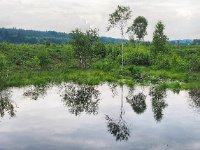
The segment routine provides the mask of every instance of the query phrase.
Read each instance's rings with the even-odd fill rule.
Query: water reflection
[[[96,87],[85,85],[78,85],[69,84],[65,85],[64,93],[62,95],[63,99],[62,100],[67,107],[69,107],[69,110],[72,114],[79,115],[83,112],[85,112],[89,114],[94,114],[94,115],[98,114],[98,105],[100,100],[99,97],[100,93],[99,91],[94,88]]]
[[[127,141],[130,135],[130,131],[128,127],[127,126],[126,122],[123,119],[121,115],[118,120],[115,120],[107,115],[106,116],[108,130],[112,135],[116,137],[116,141],[120,141],[124,140]]]
[[[152,112],[153,110],[155,120],[159,122],[163,119],[163,111],[168,105],[165,100],[166,96],[167,98],[166,89],[158,87],[157,85],[156,87],[152,87],[150,90],[150,91],[149,95],[152,96]]]
[[[109,87],[113,95],[112,94],[113,99],[117,94],[118,96],[117,86],[119,85],[115,84],[108,84]]]
[[[146,95],[143,94],[143,92],[137,93],[139,94],[134,95],[134,90],[132,90],[133,92],[130,91],[128,96],[126,98],[127,101],[131,106],[135,113],[140,114],[144,113],[147,107],[146,104],[145,100],[146,102]]]
[[[7,114],[11,117],[14,117],[15,115],[15,108],[16,106],[14,102],[12,101],[11,100],[11,91],[7,90],[3,89],[5,90],[0,90],[0,113],[1,117],[4,117],[5,113],[9,113]]]
[[[189,100],[189,105],[199,111],[200,111],[200,90],[196,89],[192,90],[190,90],[189,92],[190,102]]]
[[[96,87],[92,86],[69,84],[62,84],[62,89],[60,85],[49,89],[42,87],[27,87],[24,95],[24,87],[23,89],[17,88],[11,90],[0,90],[0,121],[2,122],[0,128],[0,149],[66,149],[67,146],[71,149],[134,149],[150,149],[190,149],[195,150],[199,149],[200,128],[199,127],[200,119],[199,115],[189,109],[186,100],[185,92],[181,92],[179,96],[156,86],[151,88],[136,87],[131,89],[125,86],[107,85],[107,84]],[[189,93],[190,97],[189,101],[193,106],[193,108],[200,108],[200,90],[191,90]],[[164,117],[163,123],[155,124],[155,121],[161,121],[167,107],[167,102],[170,106]],[[15,109],[18,109],[18,117],[10,121],[8,116],[15,116]],[[14,98],[20,108],[16,108],[16,104],[10,100]],[[39,101],[39,97],[43,97],[47,94],[44,100]],[[26,100],[30,98],[38,101]],[[97,114],[98,111],[98,115],[94,116],[93,114]],[[90,115],[82,115],[86,113]],[[27,125],[22,128],[25,123]],[[65,113],[69,110],[70,112]],[[76,116],[81,114],[81,116]]]
[[[130,135],[130,130],[127,125],[127,124],[123,118],[123,116],[125,113],[123,102],[124,101],[123,98],[124,98],[123,93],[123,85],[121,88],[121,101],[120,114],[118,119],[114,119],[112,118],[108,115],[107,114],[105,118],[107,122],[107,127],[109,132],[114,136],[115,136],[117,142],[118,141],[127,141]]]
[[[39,86],[35,86],[31,87],[26,91],[25,91],[23,95],[32,99],[33,100],[38,100],[38,98],[44,98],[45,96],[46,94],[47,96],[47,91],[49,87],[48,85],[41,85]]]

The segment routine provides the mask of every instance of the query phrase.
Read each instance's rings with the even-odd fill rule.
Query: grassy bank
[[[30,85],[39,85],[51,83],[54,84],[59,84],[63,82],[72,82],[80,84],[96,85],[108,82],[108,83],[125,84],[131,86],[138,84],[136,85],[146,85],[144,86],[152,85],[156,84],[161,86],[167,88],[174,90],[193,89],[195,89],[200,88],[200,75],[193,74],[195,75],[195,79],[194,81],[186,82],[187,78],[188,78],[186,74],[182,73],[175,73],[167,71],[152,71],[144,70],[144,74],[143,78],[139,79],[137,79],[130,75],[121,75],[117,73],[111,72],[107,72],[96,70],[75,70],[70,69],[72,70],[60,71],[43,71],[37,72],[39,71],[29,72],[16,72],[9,75],[1,84],[5,87],[20,87]]]
[[[100,71],[88,70],[69,70],[65,71],[60,71],[52,72],[54,71],[30,72],[24,72],[16,73],[12,75],[9,76],[4,83],[4,86],[16,86],[37,85],[49,83],[58,84],[64,82],[72,82],[81,84],[96,85],[106,82],[108,82],[122,84],[122,83],[132,85],[130,84],[134,84],[134,80],[131,78],[112,73],[108,73]]]
[[[177,48],[169,45],[168,52],[155,55],[151,54],[151,45],[146,46],[142,45],[138,47],[129,44],[125,45],[124,55],[125,57],[125,65],[122,72],[120,66],[121,58],[119,44],[107,44],[107,45],[100,43],[94,47],[95,51],[91,58],[92,59],[86,59],[86,63],[89,63],[88,67],[82,69],[79,65],[79,61],[74,56],[74,51],[71,45],[40,44],[38,45],[23,44],[15,45],[17,44],[0,43],[0,85],[4,87],[10,87],[14,86],[16,87],[30,85],[37,85],[51,83],[71,82],[88,84],[91,85],[97,85],[105,82],[132,85],[136,84],[147,85],[158,84],[166,88],[175,89],[189,89],[200,88],[200,62],[199,55],[200,47],[196,46],[185,46]]]

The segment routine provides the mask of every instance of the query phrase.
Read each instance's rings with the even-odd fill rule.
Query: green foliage
[[[93,64],[92,68],[95,69],[106,71],[112,71],[115,67],[116,69],[116,64],[115,63],[110,61],[111,60],[105,59],[103,60],[98,61]]]
[[[125,49],[125,55],[124,53],[125,59],[125,64],[128,65],[138,65],[147,66],[151,65],[151,60],[150,51],[144,47],[141,47],[137,48],[131,48]]]
[[[162,54],[158,54],[154,62],[154,66],[155,65],[157,69],[170,69],[170,61],[168,56],[167,58],[167,56]]]
[[[7,42],[14,43],[18,44],[23,43],[35,44],[40,43],[54,43],[59,44],[68,42],[70,37],[69,34],[59,32],[51,31],[36,31],[30,30],[16,29],[14,28],[10,29],[0,28],[0,42]]]
[[[86,33],[84,33],[78,29],[72,31],[71,35],[72,41],[71,39],[71,43],[73,46],[76,59],[80,60],[79,61],[79,65],[83,68],[87,68],[91,65],[93,57],[94,56],[92,46],[93,48],[94,43],[98,41],[98,31],[96,29],[92,30],[92,29],[86,31]]]
[[[193,45],[200,45],[200,39],[194,39],[193,41]]]
[[[155,30],[153,34],[153,43],[154,47],[153,51],[155,55],[156,53],[160,52],[165,52],[166,50],[166,46],[168,38],[167,37],[164,33],[165,26],[164,25],[160,20],[156,25]]]
[[[4,55],[0,53],[0,73],[4,72],[7,67],[7,61],[5,56]]]
[[[132,10],[131,12],[130,7],[124,6],[120,6],[118,5],[117,9],[111,14],[109,16],[109,25],[107,29],[108,31],[112,28],[116,27],[117,26],[121,31],[122,36],[125,33],[123,32],[125,25],[126,27],[127,22],[131,17]]]
[[[14,86],[23,85],[46,83],[50,81],[54,82],[73,81],[79,83],[97,84],[105,81],[123,84],[125,83],[130,84],[136,82],[144,84],[162,84],[168,88],[176,89],[183,88],[199,88],[200,78],[199,72],[200,60],[199,58],[200,54],[200,46],[182,46],[177,51],[176,47],[169,47],[170,51],[163,53],[157,53],[157,55],[152,55],[151,50],[151,46],[147,45],[141,45],[137,47],[131,44],[124,44],[125,64],[123,71],[121,71],[120,65],[121,54],[119,44],[108,44],[104,45],[103,43],[94,42],[91,47],[92,55],[91,67],[77,70],[76,63],[80,59],[74,56],[75,50],[72,45],[38,44],[40,45],[22,44],[18,44],[0,43],[0,70],[1,78],[0,85]]]
[[[34,57],[29,60],[28,60],[24,62],[25,68],[27,68],[29,70],[40,70],[41,66],[39,65],[41,64],[40,59],[36,56],[34,56]]]
[[[109,31],[111,28],[118,27],[120,30],[123,41],[124,40],[124,36],[125,32],[124,32],[126,25],[127,27],[127,22],[131,17],[132,10],[131,12],[130,7],[123,6],[119,6],[119,4],[117,8],[112,14],[109,15],[109,21],[108,19],[109,25],[107,29]],[[121,70],[123,70],[124,62],[123,46],[124,46],[122,41],[121,54]]]
[[[110,45],[106,45],[106,49],[107,57],[113,61],[117,60],[118,56],[121,55],[121,51],[118,44],[108,44]]]
[[[47,67],[49,63],[49,54],[47,50],[43,50],[39,52],[38,57],[40,63],[39,64],[43,69],[47,69]]]
[[[200,59],[199,55],[200,57],[199,53],[200,52],[193,54],[189,56],[190,60],[189,58],[189,70],[191,71],[200,72]]]
[[[127,32],[130,32],[128,33],[133,34],[132,36],[136,35],[137,39],[140,41],[145,38],[144,37],[146,34],[147,36],[147,30],[148,22],[146,18],[142,16],[138,16],[134,21],[132,25],[129,27]]]
[[[4,80],[6,78],[7,74],[7,68],[8,70],[7,66],[8,67],[7,65],[7,61],[5,56],[3,56],[5,55],[0,53],[0,81],[1,83],[3,79]],[[1,84],[0,86],[1,88]]]
[[[106,56],[106,49],[105,44],[101,42],[98,42],[94,44],[94,53],[95,57],[99,58],[100,59],[107,57]]]
[[[54,62],[51,63],[62,63],[62,62],[67,64],[71,66],[74,59],[74,51],[71,45],[65,45],[57,46],[58,45],[54,46],[48,47],[49,55],[50,59],[54,61]]]
[[[178,71],[187,71],[188,69],[188,65],[186,61],[185,61],[179,56],[175,53],[174,52],[170,58],[170,62],[171,68],[173,68]]]
[[[141,69],[136,66],[133,65],[133,66],[128,67],[128,69],[131,73],[132,77],[135,79],[141,79],[143,75],[142,76],[142,72]]]
[[[188,67],[188,63],[185,61],[179,56],[175,53],[170,54],[166,54],[160,53],[160,55],[159,53],[154,61],[154,64],[157,69],[172,69],[178,71],[187,71]]]
[[[0,51],[4,54],[6,58],[9,63],[10,68],[15,68],[19,70],[27,69],[30,70],[35,70],[34,67],[37,71],[40,67],[40,69],[45,70],[54,70],[60,68],[67,68],[73,66],[74,59],[72,46],[70,45],[55,45],[51,44],[47,46],[46,44],[37,45],[17,44],[19,45],[14,44],[0,43]],[[34,63],[35,58],[39,59],[39,67],[35,67],[34,66],[32,62],[33,61]]]
[[[61,32],[49,31],[41,31],[27,30],[12,28],[13,29],[0,28],[0,42],[6,42],[18,44],[24,44],[22,43],[31,44],[44,44],[48,45],[55,44],[65,44],[69,43],[71,38],[69,34]],[[123,40],[119,38],[104,37],[100,37],[100,41],[101,41],[104,43],[116,43],[127,42],[127,40]]]

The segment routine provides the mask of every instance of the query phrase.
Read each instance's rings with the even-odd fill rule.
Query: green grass
[[[89,70],[70,70],[66,71],[52,71],[32,72],[15,72],[14,74],[10,74],[8,78],[6,78],[4,82],[4,86],[8,86],[12,87],[13,86],[17,87],[29,85],[37,85],[49,83],[53,83],[55,84],[65,82],[72,82],[80,84],[97,85],[105,82],[121,84],[127,84],[129,85],[134,84],[134,80],[130,77],[127,77],[119,75],[113,73],[109,73],[101,71]]]
[[[98,70],[80,70],[72,69],[64,71],[33,71],[29,72],[17,71],[10,73],[7,78],[5,78],[1,85],[5,87],[20,87],[30,85],[39,85],[51,83],[54,84],[59,84],[63,82],[71,82],[81,84],[94,85],[98,85],[104,83],[108,83],[125,84],[131,86],[136,84],[139,85],[143,85],[148,86],[154,84],[162,86],[169,89],[176,90],[178,90],[200,88],[200,81],[199,79],[194,81],[187,82],[187,83],[182,81],[185,80],[185,76],[187,76],[183,73],[174,73],[169,71],[163,70],[157,70],[157,71],[142,67],[142,71],[145,77],[139,80],[136,79],[130,75],[120,75],[119,73],[115,72],[106,72]]]
[[[53,45],[37,44],[33,45],[29,44],[19,44],[0,43],[0,87],[17,87],[29,85],[38,85],[51,83],[56,84],[64,82],[72,82],[81,84],[96,85],[107,82],[112,83],[132,85],[138,84],[139,85],[158,85],[175,90],[200,88],[200,60],[199,56],[200,52],[200,46],[183,46],[178,49],[172,46],[168,53],[161,53],[157,56],[152,56],[151,51],[151,46],[141,46],[137,48],[132,45],[128,44],[124,46],[125,64],[123,71],[122,72],[120,67],[121,59],[119,45],[115,44],[111,44],[105,45],[106,57],[101,57],[98,55],[93,56],[89,69],[80,69],[80,64],[76,57],[75,58],[73,47],[70,45]]]

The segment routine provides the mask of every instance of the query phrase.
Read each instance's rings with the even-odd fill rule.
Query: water
[[[61,150],[72,149],[70,150],[86,149],[101,150],[99,149],[114,150],[120,149],[153,150],[200,150],[200,90],[181,91],[176,93],[155,87],[139,87],[129,88],[125,86],[110,85],[106,84],[93,87],[81,85],[67,84],[56,86],[30,87],[6,89],[0,92],[0,149],[5,150],[9,149],[22,150],[28,149],[29,150],[45,150],[43,149],[53,150],[57,149]]]

